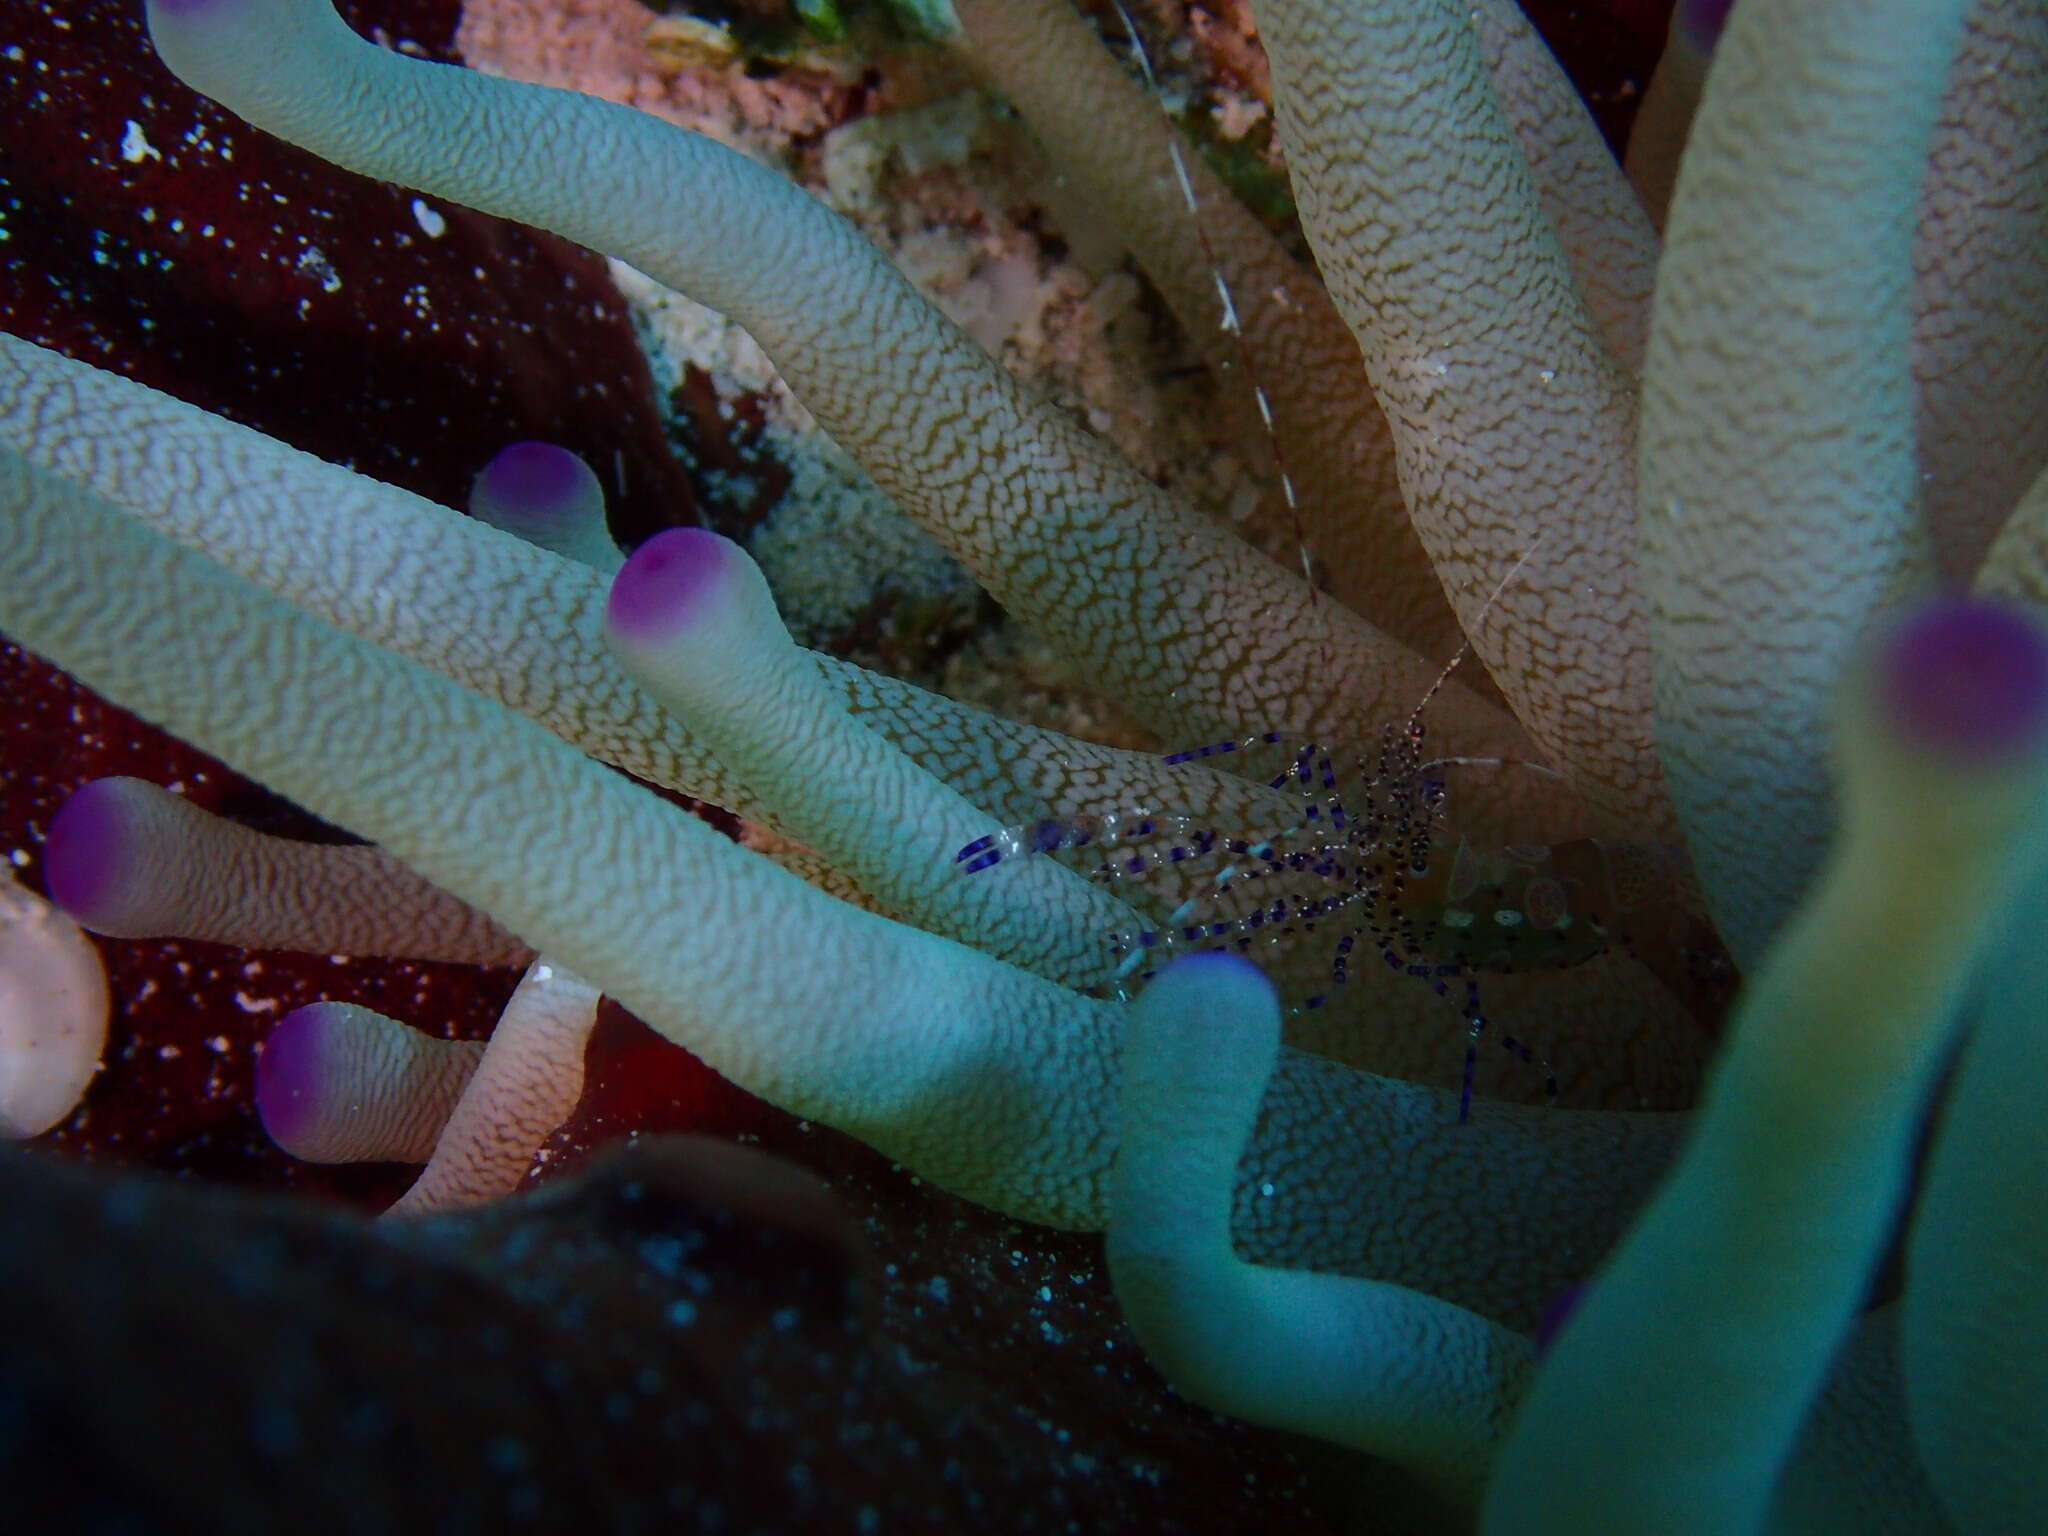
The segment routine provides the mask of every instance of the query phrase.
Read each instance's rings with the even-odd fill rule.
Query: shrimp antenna
[[[1473,621],[1474,628],[1482,624],[1502,595],[1521,573],[1541,547],[1547,535],[1547,531],[1538,534],[1495,585],[1484,601]],[[1468,635],[1444,666],[1412,710],[1407,722],[1411,733],[1424,710],[1448,680],[1455,669],[1471,653],[1472,641]]]

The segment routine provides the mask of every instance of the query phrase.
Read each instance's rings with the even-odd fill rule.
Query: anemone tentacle
[[[1929,150],[1926,182],[1914,235],[1912,349],[1922,514],[1933,537],[1936,568],[1943,584],[1954,589],[1970,582],[2014,501],[2048,461],[2048,340],[2032,319],[2048,300],[2048,247],[2039,234],[2048,217],[2048,119],[2038,109],[2048,82],[2048,12],[2030,0],[1979,0],[1969,8]]]
[[[393,1161],[425,1164],[486,1048],[483,1042],[440,1039],[354,1003],[320,1002],[291,1011],[271,1031],[258,1064],[256,1104],[267,1135],[295,1157],[313,1162]]]
[[[1269,433],[1281,443],[1296,505],[1272,493],[1253,532],[1283,546],[1306,534],[1310,554],[1328,569],[1330,593],[1424,655],[1447,660],[1463,637],[1401,502],[1390,438],[1349,335],[1321,286],[1278,243],[1200,157],[1172,149],[1172,130],[1157,101],[1125,76],[1067,0],[964,0],[955,6],[971,56],[1025,118],[1048,156],[1137,258],[1219,376],[1229,379],[1236,437],[1257,463],[1273,455]],[[1155,145],[1151,174],[1133,189],[1126,171],[1134,143]],[[1256,370],[1256,381],[1240,377],[1240,341]],[[1266,395],[1265,411],[1248,397],[1254,387]]]
[[[495,455],[473,482],[467,508],[471,516],[547,550],[586,565],[607,578],[614,574],[623,559],[608,530],[602,487],[587,465],[574,454],[545,442],[515,443]]]
[[[1641,202],[1607,148],[1577,91],[1515,0],[1481,0],[1471,15],[1502,112],[1528,165],[1540,209],[1555,232],[1591,319],[1616,361],[1633,375],[1642,369],[1660,243]]]
[[[1720,42],[1672,204],[1644,391],[1643,574],[1656,635],[1658,740],[1715,915],[1739,962],[1753,965],[1817,865],[1829,828],[1824,722],[1847,657],[1881,615],[1914,596],[1932,575],[1928,542],[1919,517],[1908,328],[1913,222],[1926,155],[1967,3],[1892,8],[1750,5],[1737,12]],[[1767,79],[1824,78],[1826,110],[1797,109],[1765,150],[1749,127]],[[1813,573],[1788,591],[1768,573],[1781,570]],[[1730,610],[1759,615],[1736,636],[1725,625]]]
[[[19,884],[10,872],[0,872],[0,1139],[20,1139],[41,1134],[68,1117],[100,1065],[111,1007],[103,961],[77,924],[53,904]]]
[[[1991,939],[2048,858],[2048,636],[2023,614],[1958,602],[1910,615],[1856,670],[1836,733],[1844,779],[1841,835],[1822,878],[1744,996],[1684,1155],[1564,1328],[1504,1452],[1491,1496],[1498,1529],[1756,1529],[1797,1433],[1855,1316],[1906,1191],[1919,1121],[1959,1025],[1964,995]]]
[[[356,636],[395,651],[528,716],[593,757],[795,836],[777,810],[634,679],[603,640],[604,579],[586,565],[558,557],[404,491],[371,481],[158,393],[9,336],[0,335],[0,440],[231,570]],[[1208,824],[1227,831],[1286,828],[1300,817],[1298,801],[1242,777],[1088,743],[975,710],[831,657],[811,655],[826,689],[845,698],[849,713],[987,813],[993,824],[1130,810],[1200,808]],[[1502,1004],[1527,1017],[1567,1076],[1572,1102],[1628,1108],[1684,1102],[1700,1040],[1663,990],[1619,961],[1534,988],[1513,981],[1499,988]],[[1368,968],[1355,977],[1341,1008],[1305,1020],[1296,1033],[1322,1051],[1370,1068],[1427,1078],[1446,1057],[1441,1034],[1453,1013],[1405,979]],[[913,883],[927,883],[944,868],[913,873]]]
[[[1262,714],[1314,737],[1344,737],[1397,712],[1429,685],[1432,666],[1157,489],[1087,432],[1016,383],[849,228],[800,190],[722,146],[610,103],[402,58],[356,37],[323,0],[158,0],[148,13],[159,54],[189,83],[266,129],[343,165],[560,233],[622,258],[745,325],[832,436],[957,555],[1007,608],[1095,667],[1133,710],[1170,736],[1202,740]],[[1458,689],[1444,702],[1447,719],[1500,745],[1520,734],[1496,710]],[[1245,613],[1283,621],[1304,643],[1273,648],[1242,623]],[[548,144],[605,145],[568,176]]]
[[[1529,1339],[1447,1301],[1386,1283],[1246,1264],[1232,1252],[1229,1189],[1279,1050],[1278,1004],[1271,986],[1250,962],[1222,953],[1176,960],[1130,1009],[1123,1040],[1122,1137],[1112,1183],[1107,1252],[1118,1296],[1147,1352],[1183,1393],[1236,1417],[1310,1433],[1398,1461],[1460,1506],[1473,1507],[1533,1369]]]
[[[1988,596],[2048,605],[2048,468],[2043,468],[2021,496],[1985,558],[1975,584],[1975,591]]]
[[[2048,1122],[2029,1108],[2030,1089],[2048,1068],[2048,1038],[2040,1000],[2048,997],[2048,955],[2042,914],[2048,911],[2048,870],[2041,870],[2005,915],[1999,950],[2016,957],[2009,972],[1970,1009],[1973,1028],[1939,1129],[1906,1256],[1910,1285],[1900,1306],[1905,1394],[1914,1443],[1931,1473],[1948,1516],[1960,1530],[2025,1530],[2048,1520],[2048,1503],[2038,1472],[2048,1451],[2048,1423],[2037,1410],[2048,1390],[2048,1293],[2039,1282],[2046,1256],[2037,1198],[2048,1176]]]
[[[115,937],[180,937],[266,949],[334,950],[348,954],[405,956],[490,966],[524,965],[532,952],[490,917],[427,884],[383,850],[371,846],[314,844],[269,836],[210,813],[154,784],[134,778],[97,779],[71,796],[52,825],[46,845],[46,878],[55,900],[89,931]]]
[[[829,900],[504,710],[415,666],[344,636],[136,525],[105,503],[8,455],[0,485],[0,584],[11,632],[92,684],[147,703],[152,715],[327,817],[367,832],[435,883],[484,908],[741,1084],[790,1110],[848,1130],[944,1186],[1022,1217],[1060,1226],[1099,1228],[1113,1138],[1116,1004],[1088,1000],[962,946]],[[1455,1095],[1287,1053],[1236,1215],[1250,1252],[1275,1262],[1378,1274],[1523,1323],[1614,1239],[1682,1134],[1682,1117],[1483,1106],[1468,1128],[1455,1125]],[[1388,1198],[1332,1205],[1315,1193],[1339,1164]],[[388,710],[403,715],[403,730],[366,733],[361,723]],[[116,594],[143,588],[159,595],[151,611],[123,607]],[[788,964],[788,932],[806,934],[806,964]],[[454,815],[443,791],[451,782],[471,787]],[[266,701],[254,715],[232,704],[253,689]],[[714,952],[723,960],[714,977],[691,963]],[[857,967],[866,984],[850,994],[838,978]],[[1462,1233],[1488,1231],[1485,1251]]]
[[[1071,987],[1103,987],[1110,978],[1102,936],[1136,920],[1127,907],[1058,864],[1034,859],[991,879],[964,883],[949,866],[945,855],[983,829],[987,815],[845,712],[779,621],[765,578],[738,545],[699,529],[676,529],[658,535],[638,548],[613,582],[607,602],[607,637],[630,671],[753,784],[787,830],[846,871],[898,916]]]
[[[1703,87],[1706,70],[1730,6],[1723,0],[1678,0],[1670,12],[1665,45],[1648,82],[1629,137],[1623,161],[1626,177],[1636,190],[1648,217],[1660,233],[1667,222],[1671,195]]]
[[[1276,105],[1300,186],[1303,221],[1337,306],[1359,340],[1373,386],[1393,428],[1409,511],[1477,651],[1542,750],[1615,823],[1660,834],[1672,825],[1649,722],[1649,646],[1633,571],[1634,381],[1608,351],[1580,295],[1556,234],[1537,206],[1529,165],[1509,135],[1466,16],[1433,0],[1372,8],[1292,0],[1260,7],[1276,69]],[[1494,594],[1525,559],[1512,586]]]
[[[585,1050],[597,1016],[600,997],[588,982],[540,957],[528,968],[442,1126],[421,1175],[385,1213],[386,1217],[418,1216],[484,1202],[509,1194],[525,1179],[542,1144],[573,1112],[583,1091]]]
[[[0,621],[23,643],[385,850],[768,1099],[860,1137],[931,1181],[1028,1220],[1110,1232],[1140,1331],[1184,1386],[1236,1411],[1387,1454],[1500,1528],[1912,1528],[2041,1517],[2022,1464],[2040,1450],[2039,1139],[2005,1135],[2028,1018],[1967,1016],[1968,986],[2037,929],[2044,677],[2000,693],[2002,663],[2047,652],[2030,622],[1967,605],[1921,615],[1864,666],[1858,641],[1939,572],[1991,591],[2043,592],[2041,242],[2040,0],[1746,0],[1718,40],[1689,3],[1665,80],[1670,135],[1636,162],[1652,187],[1687,137],[1639,382],[1634,357],[1649,233],[1504,0],[1264,0],[1293,174],[1335,305],[1358,333],[1430,568],[1516,714],[1454,685],[1389,797],[1423,836],[1362,834],[1377,899],[1444,890],[1441,923],[1527,924],[1533,903],[1513,869],[1559,871],[1593,834],[1690,846],[1702,878],[1669,902],[1674,929],[1719,921],[1752,979],[1704,1112],[1693,1117],[1476,1104],[1280,1044],[1272,999],[1237,960],[1200,958],[1125,1005],[1031,973],[1081,980],[1101,924],[1174,906],[1206,873],[1091,883],[1054,864],[957,875],[945,850],[984,826],[1129,812],[1310,842],[1300,798],[1251,778],[1068,742],[796,650],[765,610],[687,656],[604,629],[609,550],[566,559],[13,340],[0,341]],[[1182,745],[1274,728],[1337,747],[1407,720],[1436,670],[1173,500],[981,357],[854,234],[757,166],[616,107],[400,58],[354,37],[319,0],[150,0],[151,27],[173,67],[259,123],[353,165],[598,242],[751,324],[813,408],[1005,598]],[[598,764],[608,761],[813,837],[903,923],[821,895]],[[1475,1037],[1555,1015],[1644,1015],[1644,967],[1613,952],[1555,977],[1490,978]],[[1347,1059],[1413,1060],[1402,1026],[1434,1006],[1389,944],[1355,988]],[[1510,847],[1453,858],[1432,817],[1471,780],[1474,818]],[[1898,1221],[1910,1221],[1901,1298],[1858,1317]],[[1700,1036],[1651,1020],[1624,1047],[1564,1027],[1569,1050],[1612,1057]],[[1849,678],[1840,821],[1820,744]],[[1584,1287],[1531,1382],[1526,1341],[1560,1295]],[[1925,1191],[1902,1215],[1917,1127],[1939,1111]],[[1265,952],[1282,989],[1328,959],[1303,947]],[[1601,1102],[1626,1089],[1633,1058],[1592,1066]],[[1937,1069],[1962,1041],[1952,1099]],[[1610,928],[1558,942],[1575,959]]]

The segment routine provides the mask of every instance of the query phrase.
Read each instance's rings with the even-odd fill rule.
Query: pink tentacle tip
[[[1946,757],[1990,764],[2019,758],[2039,749],[2048,735],[2048,637],[2035,619],[2014,609],[1966,599],[1937,601],[1907,617],[1888,636],[1878,662],[1878,700],[1892,726],[1907,742]]]
[[[1711,51],[1721,36],[1733,7],[1734,0],[1680,0],[1679,19],[1690,39],[1702,50]]]
[[[527,441],[512,444],[495,455],[477,477],[475,492],[498,504],[534,514],[578,509],[596,485],[591,471],[575,453],[545,442]]]
[[[54,819],[44,845],[45,882],[51,900],[84,927],[91,928],[119,904],[121,892],[127,882],[131,823],[128,781],[110,778],[92,781],[71,794]]]
[[[1537,1322],[1534,1337],[1534,1349],[1538,1359],[1545,1357],[1555,1346],[1558,1339],[1587,1294],[1590,1287],[1584,1284],[1572,1284],[1553,1295],[1543,1308]]]
[[[146,0],[149,13],[178,18],[197,18],[226,13],[247,4],[247,0]]]
[[[666,530],[643,543],[625,562],[610,588],[606,608],[607,629],[628,642],[657,643],[674,637],[691,623],[703,604],[727,588],[746,559],[735,544],[703,529],[683,528]]]
[[[327,1080],[326,1049],[329,1033],[329,1004],[314,1003],[286,1013],[266,1039],[257,1062],[255,1102],[262,1125],[273,1141],[288,1150],[297,1144],[318,1117]]]

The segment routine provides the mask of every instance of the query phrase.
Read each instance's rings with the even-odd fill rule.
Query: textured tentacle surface
[[[0,442],[132,512],[153,527],[340,628],[389,648],[534,719],[589,754],[657,783],[774,825],[774,813],[627,674],[601,638],[605,578],[398,489],[366,479],[161,394],[12,337],[0,335]],[[1224,818],[1280,815],[1285,804],[1251,784],[1195,766],[1167,767],[1150,755],[1105,748],[990,715],[829,657],[813,661],[853,713],[1001,822],[1138,805],[1213,805]],[[381,529],[375,541],[360,537],[365,525]]]
[[[1741,7],[1721,40],[1672,208],[1645,383],[1642,464],[1644,583],[1654,620],[1658,743],[1715,918],[1740,964],[1753,965],[1817,865],[1831,824],[1824,756],[1827,712],[1850,653],[1880,613],[1911,595],[1930,573],[1919,516],[1908,345],[1911,237],[1924,160],[1965,5],[1837,6],[1764,2]]]
[[[1939,605],[1906,619],[1858,669],[1838,737],[1845,778],[1842,835],[1823,877],[1745,996],[1685,1153],[1564,1330],[1522,1412],[1490,1493],[1489,1522],[1497,1530],[1756,1530],[1798,1433],[1852,1324],[1907,1188],[1915,1140],[1976,962],[2048,858],[2048,638],[2033,620],[1986,604]]]
[[[488,916],[440,891],[378,847],[315,845],[262,834],[217,816],[154,784],[131,778],[94,780],[71,797],[53,824],[46,848],[46,876],[56,900],[91,931],[118,937],[183,937],[250,947],[435,959],[490,966],[524,964],[532,952]]]
[[[1912,342],[1922,503],[1940,578],[1952,588],[1969,582],[2017,496],[2048,461],[2048,341],[2034,320],[2048,304],[2048,119],[2039,106],[2048,88],[2048,11],[2028,0],[1981,0],[1970,7],[1933,137],[1913,253],[1915,283]]]
[[[1439,0],[1369,8],[1317,0],[1268,0],[1259,10],[1280,83],[1278,106],[1306,226],[1336,303],[1361,343],[1370,377],[1395,433],[1405,496],[1454,606],[1504,695],[1552,761],[1613,818],[1640,831],[1668,829],[1670,817],[1652,739],[1648,641],[1634,575],[1633,491],[1628,472],[1635,435],[1635,387],[1596,331],[1553,230],[1538,210],[1528,165],[1503,119],[1467,16]]]
[[[526,1177],[543,1142],[573,1113],[584,1086],[584,1052],[597,1016],[600,995],[588,983],[542,958],[528,968],[455,1102],[419,1178],[385,1214],[389,1217],[426,1215],[499,1198],[515,1190]]]
[[[1616,164],[1580,96],[1515,0],[1483,0],[1471,14],[1503,114],[1527,162],[1541,209],[1555,231],[1589,313],[1611,353],[1632,375],[1642,369],[1659,243],[1639,196]]]
[[[783,627],[761,572],[734,543],[702,530],[677,528],[648,541],[626,562],[607,599],[607,637],[634,673],[750,782],[793,836],[827,856],[902,918],[1070,986],[1099,986],[1109,979],[1107,935],[1135,921],[1134,914],[1107,894],[1050,860],[1029,860],[976,882],[958,879],[948,855],[985,829],[987,816],[847,712]]]
[[[149,13],[159,53],[185,80],[256,123],[331,160],[584,241],[686,291],[748,327],[826,429],[960,558],[1005,606],[1097,671],[1133,710],[1172,736],[1213,736],[1263,713],[1312,735],[1341,736],[1396,712],[1429,683],[1429,665],[1198,514],[1176,505],[1093,437],[1009,378],[852,230],[797,188],[725,147],[626,109],[577,95],[415,62],[357,39],[322,0],[162,0]],[[1491,706],[1453,695],[1444,712],[1502,735]],[[1265,640],[1277,620],[1295,640],[1278,647]]]
[[[1391,440],[1352,339],[1328,297],[1189,147],[1176,151],[1160,103],[1126,78],[1067,0],[966,0],[956,7],[979,62],[1025,118],[1061,173],[1126,244],[1167,300],[1234,402],[1241,432],[1258,461],[1270,455],[1269,432],[1278,433],[1300,512],[1291,512],[1283,495],[1270,498],[1269,532],[1276,541],[1294,541],[1299,521],[1315,557],[1331,570],[1330,593],[1427,657],[1449,658],[1463,637],[1401,501]],[[1154,145],[1149,173],[1133,187],[1127,167],[1135,144]],[[1240,346],[1253,360],[1257,381],[1242,377]],[[1265,391],[1271,424],[1250,396],[1254,388]]]
[[[94,685],[142,701],[154,716],[327,817],[362,829],[438,884],[484,908],[744,1086],[794,1111],[846,1129],[945,1186],[1017,1215],[1061,1226],[1099,1226],[1114,1135],[1114,1055],[1119,1006],[1087,1000],[959,945],[830,901],[490,702],[310,619],[133,524],[109,506],[9,456],[0,486],[0,589],[12,632]],[[1626,1212],[1652,1185],[1681,1131],[1680,1117],[1476,1107],[1470,1127],[1455,1124],[1456,1096],[1285,1053],[1239,1190],[1236,1221],[1252,1258],[1383,1277],[1448,1297],[1510,1324],[1525,1320],[1618,1236]],[[1382,1192],[1364,1204],[1327,1204],[1320,1193],[1339,1164],[1358,1171],[1336,1185]],[[118,602],[120,591],[156,592],[148,610]],[[804,964],[790,964],[788,933],[805,934]],[[452,814],[443,788],[470,786]],[[371,717],[403,721],[398,729],[364,730]],[[235,707],[253,689],[262,710]]]
[[[283,1017],[267,1038],[258,1065],[256,1104],[267,1134],[294,1157],[315,1162],[393,1161],[425,1164],[486,1047],[482,1042],[441,1039],[354,1004],[326,1002],[307,1005]]]
[[[1270,986],[1247,960],[1214,953],[1178,960],[1130,1010],[1123,1041],[1122,1138],[1111,1189],[1107,1252],[1119,1299],[1148,1354],[1180,1390],[1221,1412],[1330,1439],[1398,1462],[1457,1504],[1472,1506],[1533,1364],[1529,1340],[1464,1309],[1394,1284],[1245,1264],[1231,1250],[1229,1190],[1278,1052],[1278,1004]]]

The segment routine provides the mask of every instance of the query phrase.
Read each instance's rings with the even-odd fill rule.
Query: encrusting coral
[[[1923,872],[1873,858],[1853,749],[1837,871],[1806,893],[1835,824],[1822,743],[1856,646],[1938,571],[1964,574],[2042,462],[2042,353],[2039,242],[1972,260],[1976,235],[2044,202],[2037,102],[2048,16],[2038,4],[1747,0],[1718,44],[1677,178],[1648,318],[1648,227],[1597,215],[1634,204],[1544,55],[1507,7],[1269,0],[1260,8],[1305,227],[1385,416],[1403,500],[1489,680],[1446,684],[1426,713],[1432,751],[1546,766],[1449,774],[1452,818],[1504,840],[1685,836],[1711,913],[1755,984],[1699,1134],[1666,1193],[1566,1327],[1505,1456],[1489,1520],[1508,1530],[1544,1520],[1569,1434],[1631,1463],[1571,1474],[1638,1520],[1676,1508],[1700,1530],[1819,1518],[1851,1488],[1874,1523],[2031,1519],[2028,1488],[1979,1476],[1986,1404],[1943,1376],[1899,1388],[1884,1313],[1859,1326],[1833,1382],[1822,1382],[1894,1212],[1939,1032],[1990,926],[2005,921],[2036,849],[1995,835],[1942,922],[1840,900],[1910,899]],[[1226,968],[1196,956],[1126,1006],[1088,968],[1109,924],[1148,921],[1143,885],[1094,886],[1046,858],[966,877],[950,872],[963,832],[1151,808],[1242,836],[1298,830],[1303,801],[1201,763],[1162,763],[1033,732],[794,650],[737,552],[691,533],[656,541],[607,576],[22,342],[0,349],[0,622],[26,645],[380,846],[771,1100],[848,1130],[943,1185],[1030,1220],[1098,1229],[1143,1167],[1113,1167],[1122,1036],[1171,1090],[1174,998],[1226,1025],[1256,985],[1220,1000],[1178,978]],[[1266,728],[1335,746],[1401,722],[1439,667],[1170,498],[990,364],[855,236],[775,177],[712,144],[606,103],[411,61],[356,39],[319,0],[154,0],[150,26],[174,70],[251,120],[345,165],[589,240],[746,323],[823,423],[997,595],[1167,736],[1191,744]],[[1681,1117],[1477,1102],[1344,1063],[1441,1075],[1443,1030],[1419,1049],[1406,1021],[1442,1008],[1428,989],[1362,962],[1342,1025],[1287,1024],[1345,1061],[1280,1049],[1270,1079],[1226,1055],[1187,1063],[1238,1092],[1223,1126],[1181,1106],[1125,1113],[1206,1153],[1209,1182],[1157,1236],[1196,1244],[1200,1285],[1299,1291],[1298,1318],[1336,1317],[1370,1294],[1412,1323],[1350,1336],[1322,1370],[1392,1350],[1413,1385],[1353,1413],[1334,1381],[1192,1373],[1197,1396],[1396,1458],[1455,1501],[1473,1501],[1529,1369],[1522,1335],[1611,1249],[1673,1160]],[[1751,1042],[1806,1010],[1874,995],[1924,972],[1919,1054],[1847,1164],[1875,1171],[1829,1264],[1769,1271],[1758,1307],[1799,1346],[1727,1411],[1736,1448],[1710,1476],[1664,1458],[1692,1421],[1637,1454],[1584,1416],[1618,1392],[1612,1341],[1640,1368],[1685,1345],[1660,1323],[1660,1261],[1700,1287],[1717,1271],[1658,1242],[1668,1200],[1739,1195],[1702,1167]],[[1959,1235],[1940,1246],[1977,1311],[1936,1315],[1908,1277],[1907,1366],[1995,1337],[2034,1370],[2043,1345],[2033,1294]],[[585,754],[803,836],[900,922],[835,901],[722,840]],[[1657,1040],[1692,1038],[1689,1016],[1612,955],[1554,978],[1548,1014],[1644,1013]],[[1817,1124],[1864,1069],[1853,1039],[1805,1064],[1827,1090],[1779,1120],[1779,1167],[1835,1169]],[[1984,1195],[1986,1115],[1943,1141],[1916,1254]],[[1594,1102],[1629,1063],[1614,1045],[1515,1021]],[[1999,472],[1957,471],[1921,495],[1921,466],[1957,464],[1980,407],[1997,410]],[[754,684],[687,676],[690,629],[707,627]],[[1174,1335],[1172,1285],[1131,1282],[1141,1336]],[[1980,580],[2022,586],[2039,542],[2008,534]],[[1917,856],[1953,880],[1967,839],[1930,818]],[[1890,782],[1976,805],[1969,768]],[[1294,980],[1330,962],[1313,944],[1254,953]],[[1418,773],[1392,790],[1427,807],[1437,785]],[[1707,1353],[1730,1336],[1679,1318]],[[1905,1445],[1906,1404],[1935,1488]]]

